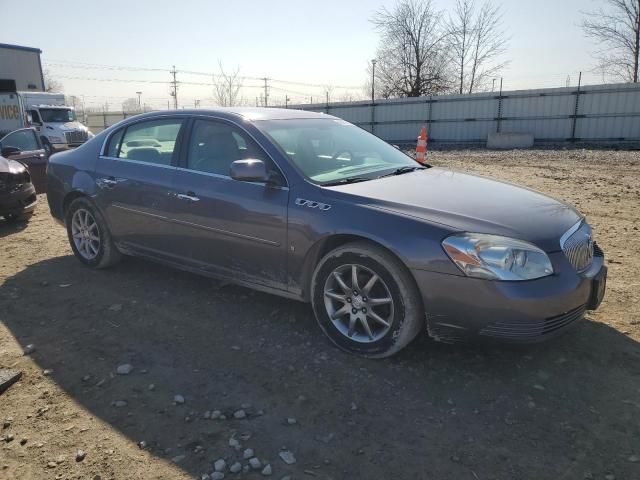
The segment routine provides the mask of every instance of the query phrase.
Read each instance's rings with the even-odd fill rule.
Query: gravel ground
[[[63,229],[50,219],[44,196],[30,224],[16,227],[0,223],[0,367],[20,369],[24,376],[0,397],[0,479],[128,479],[239,478],[399,479],[639,479],[640,473],[640,252],[638,210],[640,206],[640,152],[550,150],[515,152],[457,151],[428,153],[430,163],[492,176],[522,184],[574,203],[591,221],[610,268],[608,294],[602,306],[563,337],[546,344],[524,348],[473,345],[451,346],[434,343],[423,335],[397,356],[383,361],[364,360],[339,352],[322,337],[308,306],[130,258],[111,270],[95,272],[84,268],[72,257]]]

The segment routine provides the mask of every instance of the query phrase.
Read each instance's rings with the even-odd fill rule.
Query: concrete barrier
[[[533,134],[525,133],[489,133],[487,140],[487,148],[492,149],[521,149],[534,147],[534,138]]]

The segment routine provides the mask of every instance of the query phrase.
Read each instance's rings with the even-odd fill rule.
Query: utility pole
[[[137,91],[136,93],[138,97],[138,108],[141,112],[141,99],[142,91]]]
[[[375,100],[375,69],[377,61],[376,59],[372,59],[371,64],[372,62],[372,85],[371,94],[372,104]]]
[[[264,106],[267,107],[268,105],[268,79],[266,76],[264,79],[263,77],[264,85]]]
[[[289,95],[285,95],[285,108],[288,108],[288,104],[290,100],[291,99],[287,96]]]
[[[198,99],[194,99],[194,108],[199,108],[200,104],[200,100]]]
[[[171,96],[173,97],[174,101],[174,109],[178,109],[177,85],[177,81],[176,76],[177,72],[174,64],[173,67],[171,71],[169,72],[171,73],[173,77],[172,85],[173,91],[172,89]]]

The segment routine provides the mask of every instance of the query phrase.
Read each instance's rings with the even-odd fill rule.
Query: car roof
[[[216,108],[190,109],[178,110],[168,110],[151,112],[142,115],[146,117],[153,117],[157,115],[178,114],[205,115],[211,115],[228,118],[235,117],[241,117],[246,120],[252,121],[267,120],[309,119],[338,119],[336,117],[322,113],[291,109],[277,108],[251,107],[218,107]]]

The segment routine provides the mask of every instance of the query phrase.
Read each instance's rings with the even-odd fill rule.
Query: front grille
[[[594,254],[594,243],[592,239],[592,229],[587,223],[583,222],[577,228],[573,227],[561,238],[561,246],[565,255],[573,267],[578,271],[586,270],[591,265]]]
[[[0,173],[0,193],[12,192],[17,190],[21,188],[24,183],[28,183],[30,181],[30,177],[29,173],[25,171],[24,173],[10,173],[6,172]]]
[[[68,144],[80,144],[86,142],[88,138],[88,135],[86,131],[78,130],[80,131],[75,131],[65,132],[65,139]]]
[[[563,314],[538,321],[531,322],[517,321],[512,320],[496,322],[487,326],[480,331],[480,335],[509,340],[530,340],[550,334],[582,318],[586,310],[586,306],[582,306]]]

